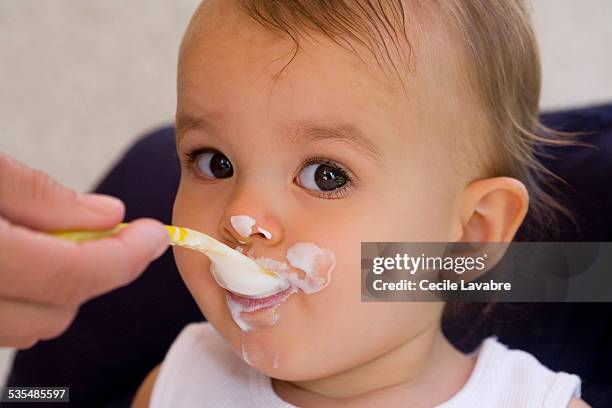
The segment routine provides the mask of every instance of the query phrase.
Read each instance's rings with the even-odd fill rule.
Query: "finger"
[[[51,339],[59,336],[68,328],[74,319],[77,313],[78,308],[62,308],[52,307],[24,302],[20,302],[8,299],[0,298],[0,347],[5,347],[28,348],[35,344],[37,341]]]
[[[102,229],[109,228],[119,223],[123,218],[125,209],[121,201],[112,197],[93,194],[79,194],[61,185],[43,172],[32,169],[0,153],[0,215],[14,223],[38,230],[48,231],[78,229]]]
[[[63,240],[0,220],[0,296],[59,306],[68,305],[77,306],[89,299],[129,283],[136,279],[149,263],[159,256],[168,246],[169,236],[162,224],[153,220],[137,220],[120,232],[117,236],[78,244]]]
[[[85,300],[108,292],[118,287],[126,285],[138,278],[151,262],[158,258],[168,249],[170,237],[166,228],[160,222],[150,219],[141,219],[130,223],[128,227],[124,229],[114,238],[87,242],[81,244],[80,253],[77,263],[77,271],[91,266],[91,281],[78,292],[76,297]],[[109,278],[109,271],[114,271]],[[104,258],[104,263],[99,261]]]

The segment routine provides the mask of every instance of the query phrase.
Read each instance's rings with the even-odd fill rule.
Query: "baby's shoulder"
[[[579,398],[573,397],[572,398],[568,406],[568,408],[593,408],[583,400]]]
[[[488,406],[513,408],[523,406],[547,408],[570,407],[581,408],[580,391],[581,382],[578,376],[562,372],[554,372],[539,362],[537,358],[525,351],[510,348],[498,341],[494,336],[484,340],[474,354],[476,358],[476,364],[466,384],[452,399],[439,406],[439,408],[450,408],[472,406],[481,406],[484,400]]]
[[[529,384],[538,384],[550,386],[556,381],[563,380],[567,380],[572,384],[580,385],[580,380],[578,376],[569,374],[564,372],[555,372],[544,365],[533,355],[526,351],[518,349],[513,349],[500,342],[495,337],[491,337],[484,340],[479,349],[477,362],[481,371],[485,372],[490,370],[511,378],[514,378],[517,383],[525,387]]]
[[[574,397],[580,397],[581,380],[578,376],[562,372],[555,372],[544,365],[533,355],[523,350],[511,349],[501,343],[496,338],[492,337],[487,339],[482,343],[477,351],[476,365],[464,389],[465,393],[473,397],[483,398],[486,394],[485,400],[499,401],[502,406],[513,406],[511,402],[530,401],[530,406],[547,407],[567,407]]]

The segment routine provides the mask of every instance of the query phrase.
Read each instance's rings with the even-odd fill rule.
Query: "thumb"
[[[0,152],[0,215],[13,223],[33,229],[45,231],[79,229],[103,229],[112,227],[123,219],[125,209],[121,201],[113,197],[94,194],[79,194],[70,189],[59,184],[44,172],[32,169],[8,157]]]

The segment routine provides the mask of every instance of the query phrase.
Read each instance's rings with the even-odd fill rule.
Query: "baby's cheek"
[[[207,304],[216,303],[221,299],[223,292],[216,283],[210,271],[210,262],[207,256],[184,248],[174,247],[174,258],[182,278],[190,292],[204,313],[211,314],[209,310],[203,310]],[[207,202],[207,211],[202,211],[202,200],[189,184],[182,182],[176,197],[173,212],[173,225],[187,227],[197,230],[210,233],[216,229],[216,222],[212,214],[214,213]]]
[[[300,350],[300,356],[304,359],[297,365],[302,367],[309,366],[311,370],[304,370],[321,374],[334,372],[340,368],[347,368],[354,352],[359,348],[359,341],[348,341],[348,339],[356,339],[355,334],[359,332],[361,328],[369,325],[368,321],[364,318],[360,295],[360,261],[351,257],[344,257],[338,256],[335,270],[332,272],[330,284],[321,292],[311,295],[303,295],[304,305],[302,319],[298,323],[300,334],[294,338],[299,339],[299,343],[294,341],[294,346]]]
[[[299,317],[283,330],[283,334],[290,332],[292,337],[286,344],[277,344],[287,352],[282,354],[286,363],[284,375],[292,376],[294,380],[312,378],[329,375],[343,371],[386,353],[391,345],[396,345],[409,340],[426,327],[436,322],[439,317],[440,305],[433,303],[377,303],[361,302],[361,270],[360,254],[356,247],[335,248],[337,264],[328,287],[318,293],[306,296],[302,295],[303,304],[297,309],[289,310],[296,313],[280,317]]]

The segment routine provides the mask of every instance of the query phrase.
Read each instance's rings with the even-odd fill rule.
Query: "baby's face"
[[[292,45],[232,8],[208,0],[195,23],[199,32],[190,33],[179,65],[177,125],[177,148],[184,166],[174,209],[174,224],[203,231],[234,248],[240,246],[254,257],[267,257],[286,263],[287,249],[299,242],[313,243],[334,253],[336,263],[328,287],[311,295],[298,290],[273,310],[279,319],[274,322],[263,316],[271,310],[259,310],[253,320],[262,319],[247,331],[241,330],[230,314],[225,290],[217,284],[209,271],[208,257],[177,248],[174,255],[184,280],[205,316],[231,344],[238,355],[243,356],[267,375],[285,380],[307,380],[334,374],[378,358],[427,330],[437,330],[442,307],[439,303],[361,303],[360,298],[360,241],[449,241],[451,220],[459,187],[450,151],[441,144],[442,132],[459,131],[461,123],[448,123],[449,110],[453,109],[442,94],[437,96],[426,88],[436,82],[437,89],[448,90],[444,78],[414,78],[408,85],[408,97],[376,65],[365,52],[359,57],[320,37],[318,42],[302,44],[303,49],[276,78],[289,59]],[[245,214],[256,221],[252,236],[243,239],[233,227],[229,217]],[[256,231],[260,226],[272,235],[270,239]]]

